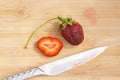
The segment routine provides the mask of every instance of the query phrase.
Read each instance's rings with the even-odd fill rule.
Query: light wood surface
[[[29,79],[30,80],[120,80],[120,0],[0,0],[0,79],[4,78],[10,75],[24,71],[44,64],[64,57],[74,54],[78,52],[94,48],[94,47],[105,46],[109,46],[109,47],[104,53],[92,60],[82,65],[78,66],[75,68],[55,76],[50,77],[46,76],[40,76]],[[23,48],[28,38],[34,29],[35,29],[42,23],[51,18],[55,17],[57,16],[70,16],[74,18],[76,20],[83,26],[85,37],[85,39],[82,44],[81,44],[77,46],[73,46],[71,45],[61,37],[60,33],[57,29],[54,24],[54,21],[42,28],[39,32],[34,38],[30,45],[30,47],[26,50]],[[46,57],[44,56],[36,49],[35,44],[37,40],[44,36],[48,36],[57,37],[61,39],[63,41],[64,45],[63,49],[61,51],[58,56],[52,57]]]

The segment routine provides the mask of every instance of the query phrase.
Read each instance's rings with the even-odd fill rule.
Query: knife
[[[108,46],[102,46],[104,47],[100,47],[89,50],[75,54],[71,56],[66,57],[62,59],[57,60],[46,64],[36,68],[34,68],[30,70],[28,70],[24,72],[19,73],[4,79],[2,80],[23,80],[33,77],[40,75],[44,75],[53,76],[66,71],[71,69],[74,68],[74,67],[89,61],[90,60],[94,58],[103,52],[107,47]]]

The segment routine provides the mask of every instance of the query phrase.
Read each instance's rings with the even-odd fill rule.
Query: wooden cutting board
[[[10,75],[17,73],[36,67],[47,63],[76,53],[97,47],[102,46],[109,46],[109,47],[104,53],[92,60],[82,65],[75,67],[75,68],[55,76],[50,77],[46,76],[40,76],[29,79],[30,80],[120,80],[120,0],[0,0],[0,79],[4,78]],[[54,21],[40,29],[40,30],[34,38],[30,45],[28,49],[26,51],[24,48],[25,43],[30,35],[33,31],[35,29],[41,24],[47,20],[51,18],[57,17],[58,16],[70,16],[77,21],[83,26],[85,37],[85,39],[81,45],[75,46],[71,45],[66,41],[62,38],[59,31],[55,25],[56,21]],[[63,41],[64,45],[64,46],[61,52],[57,56],[53,57],[46,57],[41,54],[38,50],[35,45],[36,41],[42,37],[44,36],[50,36],[59,38]]]

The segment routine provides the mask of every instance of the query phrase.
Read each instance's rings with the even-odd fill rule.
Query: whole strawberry
[[[73,20],[71,19],[73,18],[68,18],[58,17],[58,19],[62,22],[59,26],[60,31],[61,29],[61,34],[67,41],[73,45],[77,45],[81,43],[84,39],[84,36],[82,26],[77,22]]]

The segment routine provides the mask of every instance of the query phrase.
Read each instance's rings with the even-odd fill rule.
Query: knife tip
[[[109,47],[108,46],[105,46],[101,47],[103,50],[105,50]]]

